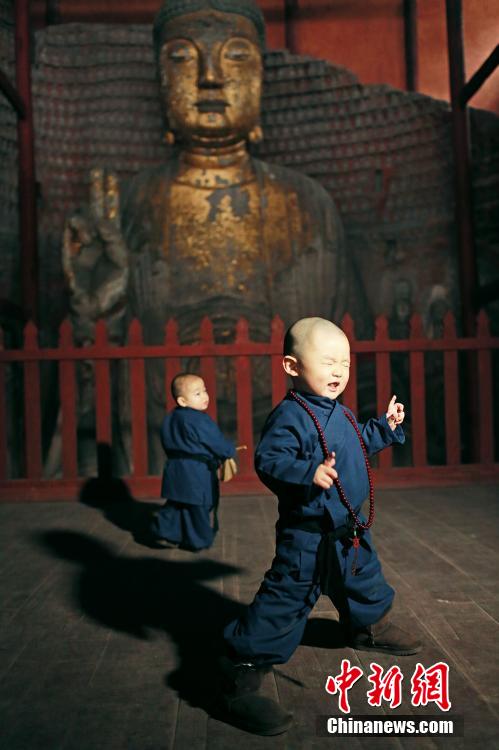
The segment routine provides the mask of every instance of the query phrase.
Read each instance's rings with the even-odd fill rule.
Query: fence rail
[[[23,348],[5,350],[0,337],[0,500],[70,499],[76,497],[88,478],[78,474],[78,362],[93,361],[95,384],[95,439],[97,444],[111,444],[113,434],[111,400],[111,362],[127,360],[129,369],[131,440],[131,472],[124,478],[134,496],[141,498],[159,496],[160,477],[148,475],[146,363],[152,359],[165,361],[164,400],[167,409],[174,407],[169,387],[173,377],[181,368],[182,358],[199,358],[200,372],[211,394],[216,394],[218,357],[231,358],[235,365],[237,441],[248,446],[248,451],[240,454],[240,470],[236,479],[223,488],[229,494],[264,491],[253,471],[252,460],[254,447],[252,361],[253,357],[267,357],[270,361],[272,403],[276,404],[284,396],[288,384],[282,365],[283,323],[277,318],[273,319],[268,342],[251,341],[248,321],[242,318],[237,323],[234,342],[216,343],[211,322],[207,317],[201,322],[198,343],[184,344],[179,343],[177,323],[172,320],[166,326],[164,344],[144,344],[140,322],[132,320],[126,345],[118,346],[109,343],[105,322],[96,324],[94,344],[84,347],[74,346],[71,324],[67,320],[60,326],[58,347],[53,348],[39,347],[37,328],[31,322],[25,327]],[[499,338],[491,335],[487,316],[483,312],[478,315],[475,337],[457,337],[453,314],[446,315],[441,338],[426,338],[420,316],[412,316],[409,337],[405,339],[390,339],[387,317],[377,318],[374,340],[356,340],[352,318],[347,315],[341,324],[351,342],[352,358],[349,383],[343,397],[344,403],[357,413],[359,406],[359,366],[364,359],[370,360],[375,371],[375,404],[379,414],[384,411],[392,393],[394,374],[392,355],[407,356],[404,371],[410,404],[409,420],[411,455],[405,466],[394,466],[391,449],[381,452],[374,473],[378,486],[438,484],[499,479],[499,465],[495,459],[494,442],[494,401],[493,354],[499,347]],[[42,450],[42,391],[40,368],[46,362],[58,363],[59,402],[50,408],[58,410],[61,441],[61,476],[44,478]],[[441,357],[441,378],[443,405],[437,404],[445,429],[445,456],[442,465],[429,465],[426,384],[425,355],[438,353]],[[22,453],[23,476],[14,477],[11,468],[15,445],[8,445],[8,431],[16,405],[9,402],[8,367],[22,368],[24,433],[23,446],[16,446]],[[474,389],[476,458],[472,463],[463,462],[462,436],[469,433],[470,424],[462,425],[463,388]],[[473,383],[463,382],[460,358],[466,351],[473,362],[475,377]],[[211,398],[209,415],[217,419],[217,399]]]

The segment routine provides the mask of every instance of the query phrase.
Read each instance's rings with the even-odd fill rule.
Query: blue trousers
[[[321,538],[320,534],[293,529],[278,532],[275,557],[252,603],[241,618],[228,624],[224,632],[225,642],[234,656],[256,664],[269,664],[286,663],[301,642],[307,619],[320,594],[317,570],[317,551]],[[338,540],[336,544],[342,579],[339,584],[341,602],[332,601],[340,612],[342,620],[347,617],[352,627],[361,628],[379,621],[392,605],[394,592],[384,578],[379,560],[373,546],[370,534],[366,532],[357,553],[356,574],[352,575],[353,547]]]
[[[215,532],[210,521],[210,511],[209,507],[180,503],[168,500],[155,517],[152,523],[151,529],[154,535],[184,547],[194,550],[198,550],[210,547],[214,542]]]

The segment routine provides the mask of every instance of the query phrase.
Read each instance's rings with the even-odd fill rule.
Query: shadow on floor
[[[120,479],[111,477],[107,478],[98,477],[88,480],[83,487],[80,494],[79,501],[83,504],[100,510],[105,518],[116,527],[131,533],[137,543],[150,548],[159,548],[154,543],[150,542],[150,529],[154,513],[161,507],[158,503],[139,501],[132,496],[125,482]]]
[[[316,617],[308,620],[306,626],[304,634],[302,638],[301,645],[310,647],[336,649],[347,647],[347,644],[343,629],[339,622],[328,618],[322,618]]]
[[[131,532],[136,542],[150,548],[158,548],[158,545],[151,541],[150,528],[154,512],[161,506],[157,503],[148,503],[136,500],[131,493],[125,481],[113,475],[112,456],[111,447],[105,443],[99,443],[97,447],[97,456],[98,476],[87,480],[80,491],[79,500],[82,504],[99,509],[107,520],[118,528]]]
[[[53,556],[76,563],[79,569],[75,581],[75,606],[89,617],[106,627],[144,640],[148,638],[150,629],[165,631],[170,635],[178,650],[179,664],[177,670],[166,677],[167,684],[178,692],[180,698],[195,706],[200,706],[210,713],[210,707],[218,689],[215,679],[220,638],[224,625],[242,612],[242,605],[205,586],[204,582],[236,574],[240,571],[233,566],[211,560],[175,561],[147,558],[130,558],[116,555],[109,546],[84,534],[58,530],[46,532],[36,538]]]

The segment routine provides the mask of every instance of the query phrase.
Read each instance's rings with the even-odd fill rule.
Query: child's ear
[[[177,399],[177,404],[180,406],[185,408],[187,405],[187,403],[184,397],[183,396],[179,396]]]
[[[299,377],[298,366],[298,362],[296,357],[291,355],[285,355],[282,362],[285,372],[292,377]]]

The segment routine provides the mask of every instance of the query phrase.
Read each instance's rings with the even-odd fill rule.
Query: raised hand
[[[405,418],[404,405],[396,401],[396,395],[393,395],[390,401],[387,409],[386,416],[390,428],[394,431],[398,425],[402,424]]]
[[[68,218],[64,229],[62,257],[63,269],[71,294],[70,302],[76,338],[82,341],[91,339],[95,322],[102,317],[111,323],[110,337],[117,338],[119,323],[124,311],[129,271],[127,250],[120,228],[119,191],[117,177],[100,169],[94,169],[91,173],[91,182],[89,206]]]
[[[313,482],[316,485],[324,489],[328,489],[332,486],[334,481],[338,476],[337,471],[333,468],[335,464],[335,453],[333,452],[323,463],[318,466],[314,475]]]

